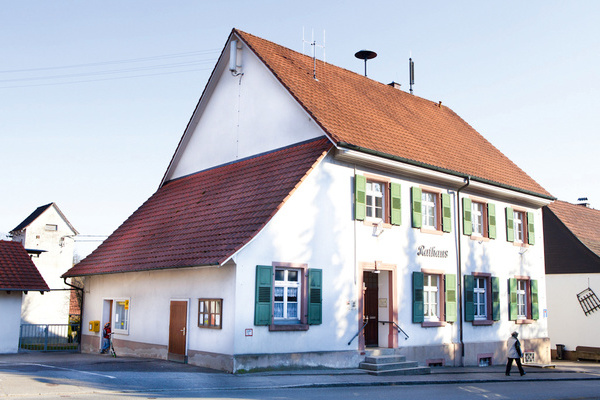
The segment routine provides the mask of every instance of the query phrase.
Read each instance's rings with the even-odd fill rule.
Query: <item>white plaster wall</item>
[[[491,326],[474,326],[469,322],[464,322],[464,341],[476,343],[488,340],[507,340],[513,331],[518,331],[521,339],[548,338],[548,320],[544,312],[547,308],[542,218],[541,209],[525,209],[534,213],[535,233],[535,244],[523,247],[514,244],[506,240],[506,228],[505,207],[522,207],[517,204],[510,204],[492,198],[487,200],[495,204],[496,210],[496,224],[497,238],[493,240],[479,240],[460,234],[462,250],[463,275],[469,275],[474,272],[489,273],[499,278],[500,288],[500,319]],[[509,319],[509,297],[508,280],[517,276],[527,276],[538,281],[539,320],[531,324],[517,324]]]
[[[556,344],[564,344],[567,351],[573,351],[579,346],[600,347],[600,337],[598,333],[600,329],[600,309],[586,316],[577,298],[577,294],[588,288],[588,278],[589,286],[597,296],[600,296],[600,274],[556,274],[554,275],[546,275],[546,281],[548,293],[548,327],[552,348],[555,348]]]
[[[0,354],[13,353],[17,353],[18,349],[20,326],[21,307],[22,295],[21,291],[11,291],[9,294],[4,291],[0,292],[0,316],[2,316],[2,323],[0,323]]]
[[[235,354],[357,349],[358,343],[356,339],[349,347],[347,343],[358,330],[358,308],[348,307],[347,300],[359,302],[359,263],[372,263],[376,261],[397,266],[398,323],[411,338],[406,342],[401,334],[397,343],[403,347],[411,347],[459,343],[459,322],[449,323],[442,327],[425,328],[412,322],[412,272],[427,269],[439,270],[447,274],[457,274],[457,228],[455,192],[439,187],[442,191],[451,195],[453,220],[452,232],[441,235],[425,233],[411,227],[410,187],[421,183],[399,178],[393,175],[361,168],[356,172],[375,174],[401,184],[402,204],[402,225],[385,228],[381,235],[375,237],[373,227],[353,220],[353,191],[354,169],[328,157],[307,178],[254,241],[236,255],[238,283],[237,309],[244,310],[236,319],[235,342]],[[510,205],[490,198],[497,206],[497,239],[479,243],[463,235],[463,275],[473,272],[489,272],[501,279],[501,321],[485,327],[474,327],[469,323],[464,322],[464,343],[504,341],[513,330],[518,330],[524,339],[547,337],[547,327],[543,311],[546,307],[541,210],[534,210],[536,225],[536,244],[528,247],[524,254],[520,255],[521,248],[505,241],[504,207]],[[269,332],[268,327],[254,326],[253,319],[255,265],[270,265],[275,262],[307,263],[309,268],[323,268],[323,325],[310,326],[307,332]],[[508,319],[508,278],[523,274],[539,281],[540,320],[531,324],[517,326]],[[417,249],[420,245],[448,251],[448,258],[438,258],[417,256]],[[253,337],[244,337],[245,328],[253,328]],[[380,331],[380,342],[385,334]]]
[[[233,332],[235,311],[233,307],[235,303],[235,267],[231,264],[222,267],[196,268],[116,274],[87,277],[85,284],[84,334],[100,337],[100,333],[88,332],[89,321],[98,320],[103,324],[103,304],[105,299],[130,299],[129,322],[129,334],[116,332],[114,337],[118,340],[127,340],[140,343],[168,346],[170,307],[170,300],[188,300],[188,349],[233,355]],[[223,298],[223,321],[221,330],[198,328],[198,302],[199,298]]]
[[[48,285],[50,289],[68,288],[60,277],[65,272],[73,266],[74,243],[73,232],[57,211],[55,207],[51,206],[39,216],[27,227],[23,245],[27,249],[34,249],[45,250],[37,257],[33,256],[32,260]],[[38,292],[29,292],[23,299],[21,317],[24,323],[45,324],[68,324],[70,291],[48,293],[42,295]],[[46,231],[46,224],[58,225],[56,231]]]
[[[187,129],[182,143],[167,174],[167,178],[171,179],[187,175],[215,166],[286,146],[323,135],[322,131],[254,54],[245,45],[242,50],[243,76],[233,76],[227,67],[229,52],[224,52],[223,59],[217,66],[216,72],[207,89]]]

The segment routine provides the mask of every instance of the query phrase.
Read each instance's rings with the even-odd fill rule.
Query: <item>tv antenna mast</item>
[[[365,69],[364,76],[367,77],[367,60],[377,57],[377,53],[373,51],[367,50],[362,50],[355,53],[355,57],[359,59],[363,59],[364,61],[364,67]]]
[[[412,58],[409,58],[409,77],[410,93],[413,94],[413,90],[412,87],[414,84],[414,63],[412,60]]]
[[[313,79],[318,80],[316,77],[316,48],[318,47],[323,49],[323,62],[326,63],[325,46],[325,30],[323,30],[323,45],[318,45],[314,39],[314,30],[311,31],[311,42],[305,40],[305,36],[304,27],[303,28],[303,54],[305,54],[305,49],[304,45],[308,43],[312,47],[313,69]]]

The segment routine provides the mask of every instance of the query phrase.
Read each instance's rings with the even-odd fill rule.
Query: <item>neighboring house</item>
[[[84,327],[91,321],[112,322],[118,354],[177,359],[231,371],[294,365],[356,367],[369,347],[393,348],[422,364],[469,365],[506,362],[505,341],[513,330],[519,330],[525,348],[541,363],[551,360],[547,323],[541,312],[546,306],[541,208],[554,198],[449,108],[312,58],[238,30],[233,30],[157,191],[96,250],[64,275],[85,277]],[[83,331],[83,351],[99,351],[100,334]],[[409,335],[408,341],[396,328],[397,324]]]
[[[546,282],[548,294],[548,327],[553,349],[558,343],[565,346],[567,357],[575,351],[577,346],[600,347],[600,277],[600,210],[596,210],[583,205],[577,205],[562,201],[556,201],[543,209],[546,274]]]
[[[51,203],[39,207],[10,232],[13,241],[21,243],[33,256],[32,260],[51,289],[70,289],[60,276],[73,265],[74,245],[74,239],[78,232],[70,223],[55,203]],[[25,297],[23,301],[22,314],[22,322],[33,324],[65,324],[69,322],[70,290],[53,292],[45,295],[35,294]]]
[[[31,260],[27,252],[20,243],[0,240],[0,315],[2,319],[0,326],[0,354],[18,352],[22,301],[35,292],[45,292],[50,289]]]

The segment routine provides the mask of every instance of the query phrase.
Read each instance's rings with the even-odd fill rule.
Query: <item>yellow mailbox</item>
[[[100,330],[100,321],[96,321],[90,321],[89,324],[89,331],[98,333]]]

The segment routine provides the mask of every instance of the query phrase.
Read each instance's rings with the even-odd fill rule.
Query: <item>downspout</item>
[[[470,177],[466,175],[465,179],[466,183],[458,189],[456,193],[457,213],[458,224],[457,235],[457,251],[458,255],[457,272],[457,278],[458,294],[457,299],[460,312],[458,316],[459,320],[459,341],[461,348],[461,366],[464,366],[464,358],[465,354],[463,338],[463,311],[464,309],[462,301],[462,261],[461,238],[462,227],[461,222],[462,218],[460,210],[461,210],[460,192],[470,185]]]
[[[67,278],[65,277],[64,276],[63,280],[65,284],[66,285],[76,290],[81,291],[81,295],[80,314],[79,313],[80,320],[79,335],[77,335],[78,337],[79,351],[81,351],[81,344],[83,328],[83,319],[84,297],[84,288],[81,288],[77,286],[71,284],[67,282]]]

